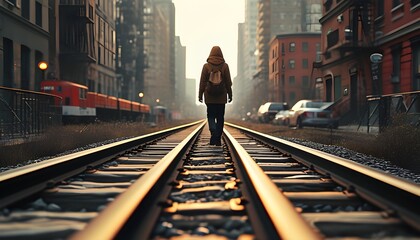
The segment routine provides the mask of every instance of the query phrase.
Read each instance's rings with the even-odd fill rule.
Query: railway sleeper
[[[209,140],[205,134],[202,134],[186,159],[169,196],[166,205],[163,209],[157,225],[153,234],[153,239],[164,239],[174,237],[182,239],[194,239],[198,237],[205,239],[235,239],[239,237],[252,239],[254,236],[252,228],[246,213],[245,204],[247,202],[242,199],[242,194],[238,187],[240,181],[236,178],[233,164],[225,147],[214,147],[207,144]]]

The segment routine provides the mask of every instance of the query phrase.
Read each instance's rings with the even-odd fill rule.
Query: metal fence
[[[385,128],[390,125],[394,123],[398,116],[400,116],[399,123],[403,123],[418,127],[420,126],[420,91],[416,91],[414,92],[410,92],[395,94],[376,96],[367,96],[367,109],[364,120],[359,124],[359,128],[366,120],[367,128],[368,133],[371,127],[378,127],[380,132]]]
[[[23,138],[36,135],[41,133],[51,126],[62,125],[61,97],[49,94],[10,88],[0,87],[0,141],[6,141],[10,139]],[[56,107],[58,103],[60,107]]]

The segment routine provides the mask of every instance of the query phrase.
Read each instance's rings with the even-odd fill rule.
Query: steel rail
[[[262,209],[249,209],[251,213],[249,215],[253,216],[257,214],[261,220],[269,218],[271,222],[258,224],[258,219],[251,224],[259,225],[254,230],[258,232],[258,236],[264,235],[264,239],[322,239],[319,233],[314,230],[302,217],[296,210],[292,203],[289,200],[263,171],[246,151],[234,138],[226,129],[224,129],[225,141],[230,147],[231,157],[238,164],[239,170],[239,174],[246,188],[244,194],[247,197],[252,199],[252,206],[258,202],[262,203],[256,207]]]
[[[227,125],[240,130],[251,137],[267,144],[273,146],[282,151],[290,153],[292,157],[317,171],[321,172],[328,175],[335,181],[347,187],[372,203],[392,214],[396,214],[408,224],[417,230],[420,230],[420,208],[417,207],[420,200],[420,186],[414,183],[391,175],[376,169],[330,154],[294,143],[275,137],[261,133],[233,124],[225,123]]]
[[[121,194],[112,202],[94,219],[81,231],[74,234],[70,239],[76,240],[83,239],[143,239],[149,237],[158,216],[152,216],[151,209],[155,207],[156,212],[160,213],[160,208],[156,202],[156,199],[167,199],[159,197],[164,186],[169,187],[167,183],[169,177],[164,177],[170,174],[178,174],[174,169],[182,162],[180,161],[194,142],[198,135],[203,129],[205,122],[200,125],[192,133],[166,155],[154,166],[128,188],[125,192]]]
[[[3,208],[13,203],[23,199],[59,182],[77,174],[81,173],[89,168],[110,160],[130,149],[147,143],[166,136],[181,130],[200,123],[201,121],[191,123],[145,135],[124,140],[75,153],[70,154],[63,156],[54,158],[37,163],[6,171],[0,174],[0,208]]]

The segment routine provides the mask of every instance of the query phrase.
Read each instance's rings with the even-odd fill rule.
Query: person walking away
[[[204,96],[204,101],[207,107],[207,119],[211,136],[210,141],[210,145],[221,146],[221,138],[223,131],[224,124],[225,104],[232,101],[232,83],[228,64],[225,62],[220,46],[214,46],[211,50],[206,62],[203,66],[201,74],[198,97],[200,102],[203,102],[203,94]],[[215,84],[211,79],[217,78],[217,76],[221,76],[221,80],[219,84]],[[221,75],[217,75],[218,70]]]

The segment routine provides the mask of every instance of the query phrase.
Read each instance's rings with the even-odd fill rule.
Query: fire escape
[[[337,50],[339,50],[342,57],[347,53],[357,54],[363,53],[372,52],[374,44],[373,33],[374,32],[373,25],[373,7],[371,1],[361,0],[354,0],[350,8],[348,9],[349,13],[349,25],[345,27],[344,32],[344,42],[338,46]]]
[[[59,6],[60,26],[59,30],[60,44],[60,60],[61,78],[67,80],[83,84],[86,84],[87,72],[87,64],[96,62],[94,27],[94,7],[89,3],[92,1],[65,1],[61,0]]]

